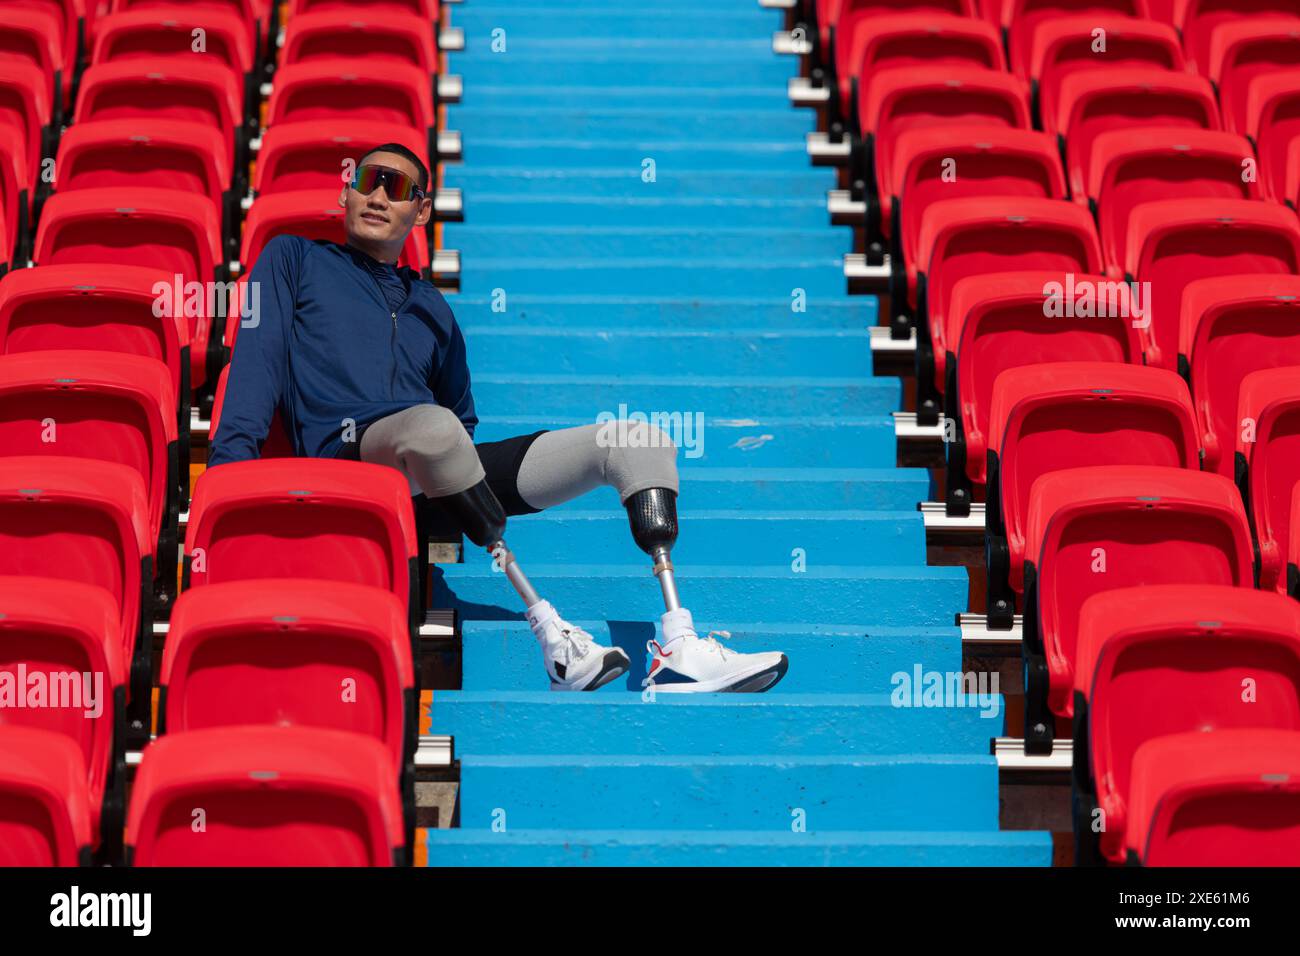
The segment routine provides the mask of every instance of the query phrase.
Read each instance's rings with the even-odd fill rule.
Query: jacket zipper
[[[398,329],[397,312],[390,312],[392,324],[392,329],[390,341],[390,356],[392,363],[390,374],[390,390],[389,401],[395,400],[395,382],[398,363],[397,350],[397,333]],[[364,268],[370,276],[377,292],[379,300],[385,307],[389,307],[386,295],[381,284],[370,268]]]
[[[395,399],[395,379],[397,368],[397,335],[398,325],[396,312],[392,312],[392,328],[391,347],[392,369],[390,375],[390,401]]]

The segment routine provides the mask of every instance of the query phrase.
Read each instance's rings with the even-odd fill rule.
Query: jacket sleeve
[[[281,236],[271,240],[263,250],[249,278],[252,315],[240,329],[233,354],[219,425],[213,440],[208,466],[258,458],[277,408],[281,402],[286,376],[288,335],[294,312],[303,247],[297,237]],[[243,321],[242,316],[231,315],[227,321]]]
[[[446,351],[430,385],[434,395],[440,405],[453,411],[463,424],[471,439],[479,421],[471,391],[471,383],[465,339],[453,316],[451,322],[451,337]]]

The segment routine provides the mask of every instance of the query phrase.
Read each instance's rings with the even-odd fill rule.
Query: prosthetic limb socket
[[[659,582],[667,611],[672,612],[681,609],[670,552],[678,536],[678,523],[675,503],[676,493],[668,488],[651,488],[632,494],[625,503],[634,540],[640,548],[655,560],[653,571]]]
[[[433,499],[445,507],[457,520],[466,536],[476,545],[484,548],[491,554],[527,607],[533,607],[541,600],[504,540],[506,517],[504,509],[484,478],[477,483],[464,491]]]

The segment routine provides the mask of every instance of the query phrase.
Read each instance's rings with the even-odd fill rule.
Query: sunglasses
[[[425,198],[425,190],[420,188],[416,182],[400,171],[384,166],[367,164],[357,169],[349,186],[364,195],[369,195],[382,184],[390,201],[399,202]]]

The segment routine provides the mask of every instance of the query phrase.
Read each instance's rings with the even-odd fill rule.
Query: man
[[[249,278],[259,286],[261,307],[257,323],[240,331],[209,467],[257,457],[277,408],[298,455],[347,458],[395,467],[428,499],[455,517],[465,535],[494,556],[521,597],[554,690],[593,690],[626,673],[629,658],[621,649],[599,646],[589,633],[568,623],[533,589],[503,540],[506,515],[534,513],[609,483],[620,493],[638,545],[653,557],[667,608],[661,619],[664,641],[649,641],[650,674],[644,683],[664,692],[761,691],[775,684],[786,672],[787,658],[778,652],[739,654],[695,633],[690,611],[679,606],[669,552],[677,533],[675,501],[679,486],[673,442],[638,423],[618,443],[600,439],[604,424],[540,432],[475,446],[471,438],[478,421],[471,392],[465,341],[446,302],[432,285],[396,263],[412,228],[425,228],[432,214],[428,169],[411,150],[390,142],[364,154],[338,201],[345,210],[346,245],[282,235],[267,244]]]

